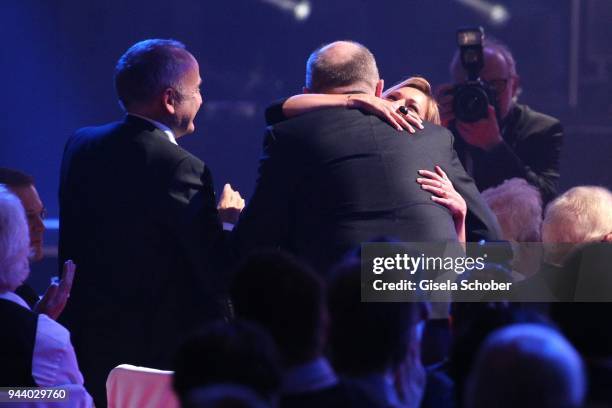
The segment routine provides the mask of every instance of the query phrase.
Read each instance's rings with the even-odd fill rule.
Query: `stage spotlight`
[[[459,3],[473,10],[484,17],[488,19],[490,24],[498,26],[504,25],[510,19],[510,15],[506,7],[500,4],[496,4],[481,0],[455,0]]]
[[[299,1],[293,0],[259,0],[268,4],[274,6],[280,10],[287,12],[292,13],[294,17],[297,21],[305,21],[310,16],[312,8],[309,0],[303,0]]]
[[[294,15],[297,20],[300,21],[306,20],[310,15],[311,11],[311,6],[309,1],[302,1],[294,7]]]

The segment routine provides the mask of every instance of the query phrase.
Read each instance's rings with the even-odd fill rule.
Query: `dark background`
[[[0,69],[2,81],[0,165],[18,168],[34,175],[41,196],[53,218],[58,216],[57,195],[59,169],[64,142],[76,128],[118,120],[122,115],[114,93],[112,78],[115,61],[132,43],[149,37],[172,38],[183,41],[200,62],[203,85],[204,104],[196,120],[196,131],[179,142],[210,165],[218,189],[228,180],[248,198],[254,185],[264,123],[262,110],[273,99],[300,92],[303,83],[305,59],[320,44],[340,39],[353,39],[368,46],[377,58],[381,75],[389,85],[412,74],[422,74],[435,85],[449,80],[448,64],[455,48],[455,31],[458,26],[481,25],[491,34],[508,44],[515,55],[524,90],[520,100],[540,111],[560,117],[567,129],[561,181],[562,189],[578,184],[611,184],[612,144],[610,97],[612,2],[601,0],[580,1],[578,17],[582,27],[575,37],[571,30],[573,0],[500,0],[512,16],[506,25],[495,27],[483,16],[455,0],[311,0],[312,12],[309,19],[301,22],[264,0],[85,1],[81,0],[1,0],[0,5]],[[568,92],[570,85],[570,42],[574,37],[579,45],[580,91],[577,106],[570,106]]]

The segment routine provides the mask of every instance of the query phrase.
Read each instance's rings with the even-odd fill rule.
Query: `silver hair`
[[[512,178],[497,186],[489,188],[482,192],[482,197],[496,216],[500,224],[505,239],[520,242],[539,242],[542,219],[542,199],[539,190],[535,187],[529,184],[526,180],[519,178]]]
[[[546,209],[542,226],[542,242],[547,243],[566,243],[562,245],[555,245],[547,246],[549,263],[561,264],[565,256],[578,244],[600,241],[608,234],[612,233],[612,192],[604,187],[594,186],[578,186],[569,190],[550,203]]]
[[[24,282],[29,274],[29,264],[28,257],[30,250],[29,232],[24,210],[19,198],[9,191],[4,184],[0,184],[0,292],[13,291]]]

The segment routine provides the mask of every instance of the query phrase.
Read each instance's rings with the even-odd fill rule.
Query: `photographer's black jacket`
[[[480,191],[499,185],[505,180],[516,177],[523,178],[540,190],[545,205],[557,195],[557,182],[559,178],[559,167],[560,155],[563,138],[563,130],[560,122],[553,117],[534,111],[527,106],[516,104],[509,113],[502,127],[502,135],[504,142],[490,151],[486,151],[469,145],[452,129],[455,136],[455,147],[462,163],[474,179]]]

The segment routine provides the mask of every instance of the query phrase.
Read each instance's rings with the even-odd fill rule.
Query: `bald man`
[[[444,128],[428,123],[414,135],[399,134],[396,129],[379,118],[356,109],[331,108],[311,112],[285,120],[268,128],[255,191],[234,233],[238,248],[244,253],[256,247],[280,247],[306,259],[323,274],[349,250],[380,236],[390,236],[406,241],[457,241],[457,236],[451,214],[447,209],[431,200],[431,195],[417,185],[418,170],[441,166],[468,203],[474,228],[467,233],[470,239],[498,239],[499,228],[493,215],[481,199],[476,187],[459,162],[452,147],[452,135]],[[359,43],[340,41],[323,46],[312,53],[307,62],[304,92],[346,95],[347,100],[359,93],[381,96],[383,82],[379,76],[375,59],[369,50]]]

